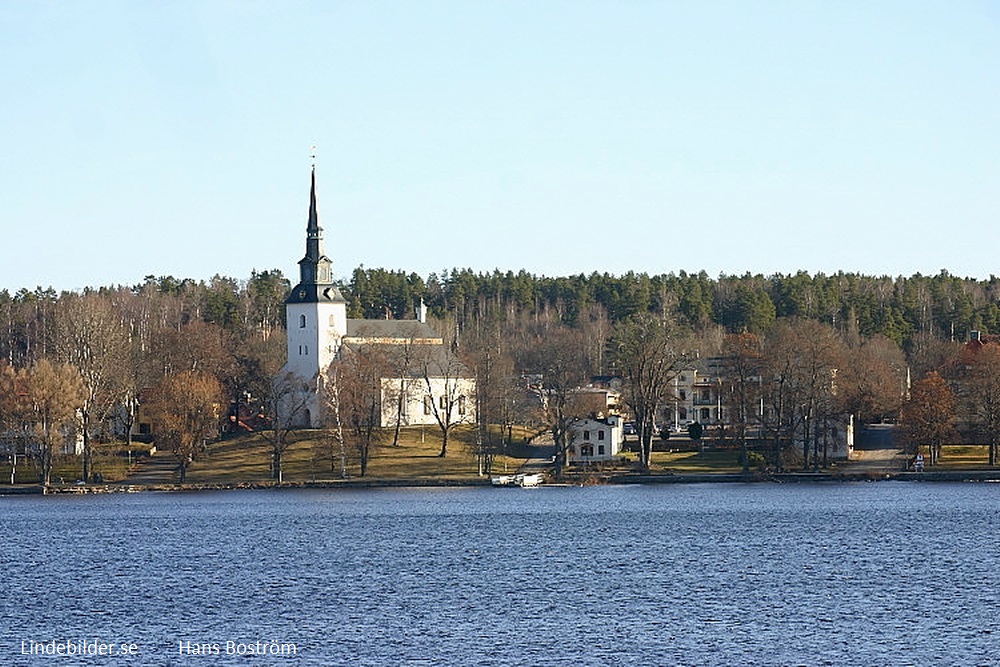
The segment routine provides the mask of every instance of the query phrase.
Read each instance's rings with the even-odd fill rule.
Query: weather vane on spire
[[[310,151],[310,155],[312,163],[312,164],[313,169],[316,165],[316,157],[317,149],[316,145],[312,145]]]

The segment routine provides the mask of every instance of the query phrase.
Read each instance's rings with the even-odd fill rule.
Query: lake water
[[[1000,484],[942,484],[884,482],[822,485],[688,485],[515,489],[491,488],[271,491],[0,498],[0,665],[145,665],[1000,665]]]

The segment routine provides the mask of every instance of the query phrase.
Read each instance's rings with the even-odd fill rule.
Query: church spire
[[[325,258],[322,251],[322,229],[319,225],[316,201],[316,189],[315,164],[313,164],[311,172],[311,180],[309,212],[307,231],[306,254],[304,260],[309,260],[315,262]]]
[[[327,285],[331,283],[331,261],[323,254],[322,239],[322,229],[319,224],[316,197],[316,181],[315,164],[313,164],[311,172],[311,180],[309,210],[306,238],[306,254],[300,262],[300,283],[304,285],[309,284]]]
[[[332,283],[332,261],[323,253],[322,232],[318,219],[316,184],[315,153],[312,155],[314,160],[312,165],[305,256],[299,261],[300,273],[300,281],[289,297],[290,302],[343,301],[343,297]]]

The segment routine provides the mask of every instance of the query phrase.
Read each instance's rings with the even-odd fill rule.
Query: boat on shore
[[[540,473],[519,473],[507,475],[496,475],[491,477],[491,485],[498,487],[533,487],[541,485],[544,481],[544,475]]]

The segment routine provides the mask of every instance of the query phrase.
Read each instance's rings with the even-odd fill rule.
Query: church
[[[380,320],[348,319],[347,302],[333,282],[331,260],[324,254],[322,229],[318,222],[315,164],[312,166],[305,255],[299,262],[299,281],[286,299],[287,350],[286,362],[275,381],[276,386],[283,384],[290,389],[280,400],[279,417],[290,426],[300,428],[319,428],[329,425],[327,402],[324,396],[324,384],[327,370],[331,363],[352,346],[378,346],[389,363],[381,380],[381,426],[400,425],[437,425],[444,419],[450,424],[475,422],[475,379],[426,321],[426,308],[421,301],[414,320]]]

